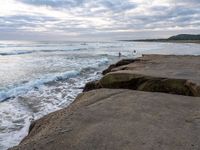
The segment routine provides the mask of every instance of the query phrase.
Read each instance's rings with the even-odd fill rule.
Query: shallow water
[[[30,122],[43,116],[53,111],[58,110],[69,105],[82,90],[82,88],[86,82],[97,79],[101,76],[101,71],[110,64],[119,60],[118,53],[121,52],[124,58],[135,57],[141,56],[141,54],[155,54],[200,55],[200,44],[194,44],[157,43],[131,42],[93,42],[89,43],[81,42],[32,42],[0,41],[0,149],[4,150],[19,143],[20,141],[27,133]],[[137,53],[132,53],[135,49]]]

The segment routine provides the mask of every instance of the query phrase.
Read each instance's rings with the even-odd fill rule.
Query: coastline
[[[200,40],[173,40],[159,39],[158,40],[154,39],[151,40],[151,39],[147,40],[123,40],[121,41],[132,42],[154,42],[169,43],[191,43],[200,44]]]
[[[200,81],[199,74],[200,56],[152,55],[143,55],[143,57],[135,59],[122,60],[112,65],[102,72],[104,76],[98,81],[94,81],[86,84],[84,92],[80,94],[70,106],[61,110],[49,114],[31,124],[28,136],[24,138],[20,144],[11,150],[26,149],[79,149],[123,149],[121,148],[130,149],[134,146],[137,149],[148,149],[152,148],[157,149],[188,149],[200,146],[199,141],[193,139],[199,135],[197,133],[200,129],[196,124],[195,116],[199,115],[198,111],[200,104]],[[184,140],[183,136],[188,138],[188,140]]]

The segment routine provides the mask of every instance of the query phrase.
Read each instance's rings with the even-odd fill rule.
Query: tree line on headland
[[[130,40],[121,40],[124,41],[130,41],[145,42],[189,42],[200,43],[200,34],[192,35],[194,34],[180,34],[178,35],[172,36],[168,38],[164,39],[165,38],[161,39],[146,39]]]

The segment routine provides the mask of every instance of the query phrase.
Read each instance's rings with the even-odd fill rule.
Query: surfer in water
[[[134,49],[132,55],[136,55],[137,51],[135,50]]]
[[[120,51],[118,55],[119,57],[120,58],[122,54],[121,53]]]

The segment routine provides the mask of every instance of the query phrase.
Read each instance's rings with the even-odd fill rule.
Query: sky
[[[105,41],[110,40],[147,39],[145,38],[165,38],[172,35],[183,33],[200,34],[200,0],[0,0],[0,40],[80,40],[88,41],[93,40],[101,40]]]

